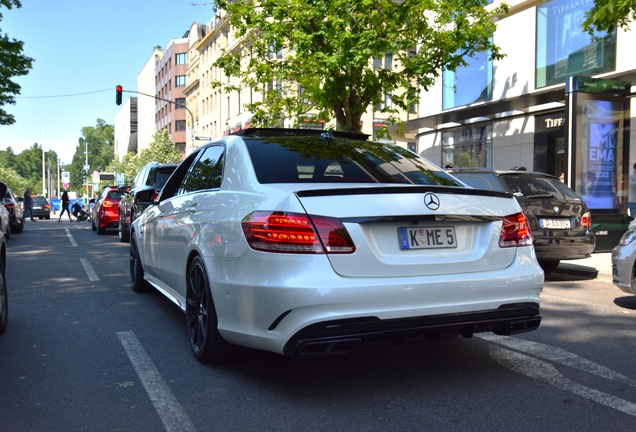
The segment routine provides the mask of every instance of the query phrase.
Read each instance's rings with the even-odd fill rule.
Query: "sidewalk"
[[[612,273],[611,252],[604,252],[602,253],[593,253],[590,258],[577,260],[565,260],[560,262],[558,269],[554,272],[570,274],[577,276],[593,279],[595,278],[607,280],[612,280]]]

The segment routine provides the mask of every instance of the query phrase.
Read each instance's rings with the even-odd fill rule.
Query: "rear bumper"
[[[586,235],[576,236],[567,236],[565,231],[562,236],[549,236],[539,233],[534,236],[534,245],[538,261],[551,260],[568,260],[589,258],[594,250],[596,245],[595,237],[591,230]]]
[[[295,334],[284,347],[284,354],[298,358],[347,354],[362,345],[370,345],[391,343],[398,344],[422,340],[438,340],[446,337],[459,336],[470,337],[476,333],[491,331],[498,335],[510,335],[535,330],[540,326],[539,304],[502,305],[498,310],[385,320],[371,317],[321,322],[307,327]]]

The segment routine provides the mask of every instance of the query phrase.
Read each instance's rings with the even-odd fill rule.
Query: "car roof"
[[[514,175],[520,175],[537,176],[548,177],[558,179],[558,177],[546,173],[535,171],[529,171],[516,169],[502,170],[492,170],[487,168],[473,167],[461,167],[457,168],[451,168],[448,173],[455,174],[481,174],[479,173],[488,174],[492,174],[497,176]]]

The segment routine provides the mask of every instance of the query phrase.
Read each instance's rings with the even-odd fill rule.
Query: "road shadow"
[[[618,306],[624,309],[635,310],[636,310],[636,296],[631,295],[629,296],[619,297],[614,300],[614,303]]]

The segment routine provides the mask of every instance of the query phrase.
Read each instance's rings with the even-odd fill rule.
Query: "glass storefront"
[[[476,167],[491,168],[492,164],[491,156],[492,150],[492,126],[488,125],[483,127],[469,128],[443,133],[442,138],[443,142],[442,167],[449,165],[453,167]]]
[[[443,71],[443,109],[448,109],[469,104],[480,101],[488,101],[492,99],[492,63],[489,52],[476,53],[474,58],[470,58],[464,59],[469,63],[465,66],[459,67],[454,71]]]
[[[589,76],[615,70],[616,64],[616,31],[609,34],[606,32],[596,33],[598,40],[582,30],[582,25],[587,11],[591,9],[594,4],[594,0],[554,0],[537,7],[536,88],[563,83],[568,75],[582,75]]]

